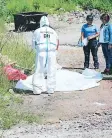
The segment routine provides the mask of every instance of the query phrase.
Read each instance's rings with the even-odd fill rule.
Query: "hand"
[[[108,48],[111,49],[112,48],[112,44],[109,44]]]
[[[88,36],[88,38],[86,39],[90,40],[94,37],[92,36]]]
[[[100,45],[102,44],[98,43],[98,47],[102,46]]]

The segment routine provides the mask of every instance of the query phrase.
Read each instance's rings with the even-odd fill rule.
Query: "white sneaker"
[[[55,92],[52,90],[46,92],[49,94],[53,94]]]
[[[33,94],[38,95],[42,94],[41,93],[41,91],[35,91],[34,89]]]

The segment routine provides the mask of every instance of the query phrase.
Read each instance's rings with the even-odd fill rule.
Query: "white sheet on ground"
[[[100,85],[99,81],[101,81],[103,77],[101,73],[90,69],[85,69],[82,74],[75,72],[74,72],[67,70],[57,70],[56,77],[56,91],[62,91],[66,92],[67,91],[84,90],[95,87]],[[29,76],[26,80],[22,80],[18,81],[15,88],[19,89],[28,90],[33,90],[32,85],[32,76],[34,75]],[[44,83],[43,85],[45,88],[45,92],[46,90],[46,83]]]

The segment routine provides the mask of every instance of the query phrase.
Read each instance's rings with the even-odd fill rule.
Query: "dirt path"
[[[4,138],[97,138],[112,138],[112,103],[111,105],[112,97],[112,82],[110,81],[101,81],[99,87],[97,87],[83,91],[77,91],[65,93],[60,92],[56,93],[51,96],[49,96],[45,94],[39,95],[41,96],[29,95],[23,95],[24,103],[20,108],[28,112],[35,114],[41,115],[43,118],[43,124],[47,124],[45,125],[35,125],[37,124],[29,125],[23,125],[21,124],[16,127],[12,128],[12,130],[6,131],[4,133]],[[82,49],[70,47],[61,47],[59,50],[58,57],[58,61],[63,67],[72,68],[82,68],[83,66],[83,56]],[[100,62],[101,69],[104,68],[104,63],[102,54],[100,48],[99,52]],[[91,62],[91,68],[93,67],[92,64],[92,59]],[[82,55],[80,57],[80,59],[78,55]]]
[[[110,109],[111,105],[110,103],[111,101],[112,92],[111,85],[111,81],[101,81],[99,87],[97,87],[83,91],[65,92],[66,93],[61,92],[57,92],[53,95],[49,97],[49,96],[45,94],[39,95],[41,96],[29,95],[25,95],[24,98],[24,108],[29,111],[36,114],[40,114],[46,117],[44,117],[45,122],[56,122],[60,120],[65,120],[73,119],[75,116],[88,113],[93,113],[96,111],[101,109],[101,110],[105,109],[109,107]],[[57,56],[58,60],[58,62],[61,66],[71,70],[75,70],[78,71],[83,68],[83,53],[82,49],[78,48],[68,47],[60,47],[59,52]],[[104,68],[104,63],[101,51],[101,49],[99,49],[99,55],[101,70],[105,69]],[[95,106],[95,103],[100,103],[106,105],[104,106],[99,106],[96,104]],[[91,58],[91,62],[90,67],[93,68],[93,62]],[[78,56],[79,54],[80,56],[80,57]]]
[[[31,95],[23,95],[24,103],[20,106],[20,110],[21,109],[34,114],[41,115],[43,118],[43,124],[47,125],[35,125],[37,124],[29,125],[24,125],[20,124],[8,131],[4,131],[3,138],[112,138],[112,81],[101,81],[99,87],[97,87],[83,91],[77,91],[65,93],[59,92],[54,94],[50,96],[43,94],[39,96]],[[81,48],[72,47],[68,46],[61,46],[58,53],[57,58],[59,64],[67,69],[78,71],[83,68],[83,52]],[[64,24],[60,23],[59,27],[54,21],[54,27],[56,27],[59,33],[62,45],[68,44],[72,45],[78,40],[80,33],[79,29],[81,25],[74,24],[65,26],[62,28]],[[101,49],[100,47],[98,52],[100,65],[100,72],[105,68],[104,60]],[[91,57],[90,68],[93,68],[93,62]],[[77,31],[74,36],[74,27]],[[99,26],[99,20],[97,24]],[[32,34],[26,34],[30,36]]]
[[[105,112],[101,114],[97,114],[89,115],[85,117],[79,119],[79,118],[74,119],[74,121],[65,121],[58,123],[50,125],[51,124],[45,125],[34,125],[36,124],[30,125],[24,125],[23,128],[20,124],[18,127],[16,127],[9,131],[5,132],[5,138],[97,138],[112,138],[112,117],[111,112]]]
[[[9,131],[5,132],[5,138],[112,138],[112,117],[111,113],[107,112],[106,114],[106,112],[100,116],[96,114],[91,115],[93,116],[88,115],[88,117],[84,117],[79,119],[75,119],[74,121],[66,121],[58,123],[51,125],[50,124],[46,125],[34,125],[25,125],[22,127],[20,126],[16,127]]]

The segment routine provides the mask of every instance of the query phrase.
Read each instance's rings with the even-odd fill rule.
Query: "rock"
[[[59,11],[65,11],[65,9],[64,8],[60,8]]]
[[[9,89],[9,91],[11,94],[15,94],[14,93],[13,89]]]
[[[96,112],[95,114],[99,116],[101,116],[101,113]]]

